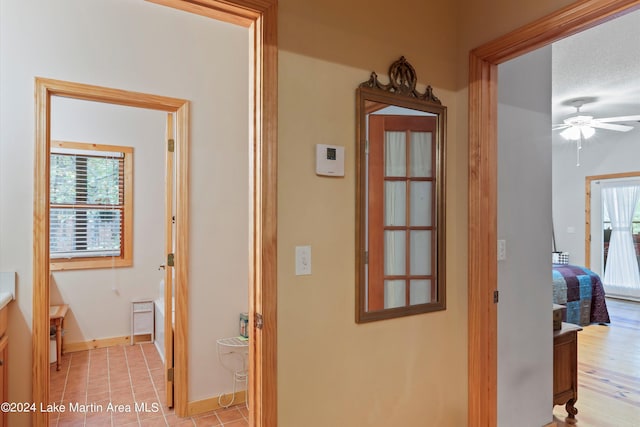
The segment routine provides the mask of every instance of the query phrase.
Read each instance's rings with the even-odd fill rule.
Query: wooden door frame
[[[253,191],[252,199],[250,233],[252,237],[252,249],[250,253],[250,322],[253,339],[250,348],[250,425],[257,427],[277,426],[277,340],[277,284],[276,280],[277,222],[276,214],[277,200],[276,184],[277,178],[277,0],[204,0],[197,2],[179,0],[153,0],[158,3],[250,28],[253,35],[254,54],[252,64],[252,117],[251,134],[254,149],[250,152],[250,180]],[[33,313],[33,402],[48,404],[49,367],[48,362],[48,315],[42,315],[49,305],[48,245],[47,184],[36,181],[34,193],[34,223],[33,262],[34,268]],[[48,168],[48,129],[36,135],[35,171],[41,173]],[[50,101],[51,91],[45,87],[35,92],[44,101],[36,109],[37,125],[46,124],[49,119],[45,108]],[[187,409],[187,388],[176,393],[176,413],[186,415]],[[186,375],[187,351],[176,354],[176,375]],[[36,412],[34,416],[34,427],[48,427],[48,414]],[[262,315],[263,329],[256,328],[255,313]],[[185,241],[178,234],[176,244],[188,248]],[[184,311],[183,327],[186,334],[186,311]],[[176,313],[179,309],[179,296],[176,294]],[[178,370],[179,363],[184,363],[184,369]]]
[[[249,315],[250,334],[249,381],[250,426],[255,427],[277,427],[277,272],[276,268],[277,242],[277,66],[278,55],[277,34],[277,0],[146,0],[151,2],[248,28],[252,35],[253,57],[251,62],[252,86],[251,109],[252,113],[251,134],[253,149],[250,153],[250,182],[252,193],[250,234],[252,243],[249,266],[250,270]],[[256,314],[261,315],[263,328],[256,328]]]
[[[497,143],[497,88],[499,64],[639,8],[640,0],[581,0],[470,51],[469,64],[469,107],[468,250],[468,426],[492,427],[497,425],[497,307],[493,302],[493,293],[497,288]]]
[[[170,369],[175,369],[174,352],[175,347],[174,326],[174,303],[173,278],[176,266],[169,263],[168,256],[174,252],[177,235],[177,226],[174,234],[173,219],[177,209],[177,204],[174,209],[174,191],[177,187],[177,179],[174,168],[176,153],[175,147],[171,151],[168,145],[165,151],[165,166],[164,189],[165,194],[164,219],[164,254],[165,259],[164,280],[164,295],[160,296],[164,298],[164,322],[163,326],[164,336],[164,364],[165,390],[166,406],[174,407],[175,376],[170,374]],[[174,125],[174,114],[167,113],[165,137],[167,142],[175,138]]]
[[[176,360],[176,412],[185,411],[187,406],[188,373],[186,351],[179,351],[187,348],[187,333],[188,239],[188,221],[179,218],[189,218],[188,205],[189,185],[188,162],[189,132],[189,104],[186,100],[37,77],[35,82],[36,129],[34,187],[33,264],[33,323],[32,328],[33,368],[32,389],[33,401],[38,408],[44,408],[49,402],[49,313],[50,297],[49,230],[49,191],[51,100],[53,96],[170,112],[176,115],[176,137],[175,141],[177,194],[176,229],[176,286],[178,293],[176,300],[176,333],[175,344],[178,356]],[[49,426],[49,414],[44,411],[33,411],[33,426],[44,427]]]

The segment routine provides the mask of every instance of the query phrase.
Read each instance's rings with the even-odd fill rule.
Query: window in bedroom
[[[62,270],[132,266],[132,165],[133,147],[128,147],[57,141],[52,141],[50,157],[50,260],[51,270]]]
[[[631,231],[631,235],[636,258],[639,265],[640,265],[640,200],[638,200],[635,205],[631,219],[630,225]],[[611,217],[604,202],[603,205],[602,211],[603,217],[603,265],[606,271],[606,266],[611,240],[612,229],[613,229]]]
[[[636,179],[628,179],[634,176],[631,172],[623,179],[610,179],[601,183],[600,190],[602,209],[603,239],[603,284],[607,295],[625,298],[640,298],[640,262],[638,254],[638,236],[635,224],[638,220],[638,209],[640,205],[640,181]]]

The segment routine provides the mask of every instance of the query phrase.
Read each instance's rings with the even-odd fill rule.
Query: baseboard
[[[222,408],[219,404],[218,397],[214,397],[188,403],[187,412],[187,416],[191,416],[216,410]],[[233,403],[234,407],[237,404],[245,403],[246,399],[246,394],[244,390],[242,390],[235,393],[235,398]],[[228,396],[232,395],[230,393],[227,395],[225,394],[226,399],[223,398],[223,402],[227,402],[231,399]]]
[[[632,296],[620,295],[612,293],[606,293],[606,298],[619,300],[638,303],[639,301],[640,303],[640,298],[634,297]]]
[[[143,343],[153,343],[151,334],[141,334],[139,335],[135,335],[133,338],[133,342],[134,344]],[[128,339],[131,337],[124,337]]]
[[[124,336],[120,337],[115,337],[100,339],[95,339],[90,341],[82,342],[68,343],[64,342],[63,351],[65,353],[69,353],[113,346],[130,344],[130,336]],[[149,337],[150,340],[150,334]]]

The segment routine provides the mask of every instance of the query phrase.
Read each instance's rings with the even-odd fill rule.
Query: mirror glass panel
[[[428,86],[423,94],[416,90],[416,73],[403,56],[391,66],[389,72],[390,84],[381,84],[375,73],[357,89],[357,230],[356,319],[358,323],[441,310],[445,309],[445,282],[444,265],[445,241],[444,237],[445,143],[446,109]]]

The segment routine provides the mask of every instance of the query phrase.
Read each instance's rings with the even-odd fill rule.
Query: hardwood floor
[[[607,298],[607,303],[612,323],[608,326],[594,324],[586,327],[578,335],[578,399],[576,405],[578,412],[575,424],[568,424],[565,419],[567,415],[563,405],[554,407],[554,419],[560,427],[571,425],[582,427],[631,427],[640,426],[640,303]]]

